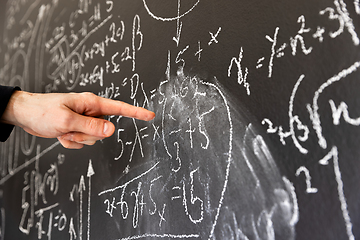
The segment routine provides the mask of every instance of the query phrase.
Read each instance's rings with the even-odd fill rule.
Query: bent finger
[[[78,114],[77,114],[69,126],[71,132],[76,132],[81,134],[71,136],[74,138],[72,140],[77,142],[88,141],[88,140],[93,141],[96,139],[100,139],[111,136],[114,132],[115,130],[115,126],[110,122],[106,120],[92,117],[85,116]],[[91,138],[89,137],[87,136],[91,136]]]
[[[100,137],[94,136],[79,132],[71,132],[61,136],[61,139],[68,140],[74,142],[81,143],[87,145],[93,145],[96,141],[104,139],[104,137]]]
[[[82,144],[74,142],[67,140],[61,139],[61,137],[58,137],[58,140],[64,148],[71,149],[79,149],[83,148],[84,144]]]

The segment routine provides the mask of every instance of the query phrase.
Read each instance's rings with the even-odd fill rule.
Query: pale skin
[[[93,145],[97,141],[111,136],[115,130],[114,124],[102,118],[105,115],[119,115],[146,121],[152,120],[156,115],[152,112],[140,107],[136,107],[120,101],[112,100],[99,97],[91,93],[61,93],[39,94],[31,93],[23,91],[15,91],[11,97],[6,109],[1,118],[0,122],[15,125],[21,127],[27,132],[33,135],[45,138],[57,138],[62,145],[66,148],[73,149],[80,149],[85,145]]]

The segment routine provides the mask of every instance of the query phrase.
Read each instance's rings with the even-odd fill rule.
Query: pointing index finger
[[[105,98],[100,98],[99,105],[98,107],[100,111],[99,115],[121,115],[121,116],[133,118],[141,120],[148,121],[152,120],[155,116],[155,113],[144,108],[131,105],[121,101],[107,99]]]

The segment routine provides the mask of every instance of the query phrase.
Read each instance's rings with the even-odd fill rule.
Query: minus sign
[[[140,132],[141,132],[147,129],[149,127],[145,127],[141,129],[140,128]]]

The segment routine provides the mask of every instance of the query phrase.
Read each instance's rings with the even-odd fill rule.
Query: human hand
[[[19,126],[29,133],[36,136],[47,138],[57,138],[65,148],[79,149],[86,145],[93,145],[96,141],[111,136],[115,130],[115,126],[110,122],[101,118],[103,115],[120,115],[147,121],[151,120],[155,117],[154,113],[143,108],[133,106],[123,102],[99,97],[91,93],[61,93],[39,94],[30,93],[22,91],[15,91],[11,97],[7,107],[1,118],[1,122]]]

